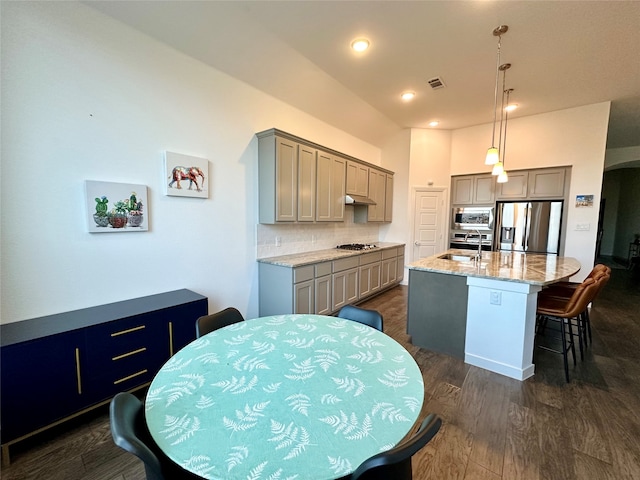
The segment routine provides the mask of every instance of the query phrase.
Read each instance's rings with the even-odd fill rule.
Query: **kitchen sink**
[[[474,260],[475,256],[471,256],[458,254],[445,254],[438,257],[439,259],[443,259],[448,260],[460,262],[470,262]]]

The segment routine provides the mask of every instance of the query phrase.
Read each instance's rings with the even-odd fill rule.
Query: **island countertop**
[[[412,263],[407,266],[409,270],[433,272],[453,275],[484,278],[524,283],[543,286],[550,284],[571,276],[578,272],[582,266],[575,258],[541,254],[528,254],[516,252],[491,252],[483,251],[480,263],[476,261],[460,261],[441,258],[446,254],[464,256],[473,256],[477,252],[469,250],[451,249],[439,254],[421,259]]]

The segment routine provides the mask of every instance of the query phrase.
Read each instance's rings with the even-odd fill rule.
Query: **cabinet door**
[[[533,170],[529,172],[528,181],[528,198],[559,199],[565,198],[564,197],[565,168],[552,168],[546,169]]]
[[[315,312],[314,303],[315,296],[314,291],[314,280],[302,282],[294,285],[294,313],[299,314],[312,314]]]
[[[368,195],[369,179],[369,167],[357,162],[347,161],[346,164],[346,194],[352,194],[366,196]]]
[[[495,198],[495,193],[496,177],[489,174],[487,175],[479,175],[474,177],[473,192],[473,205],[493,205]]]
[[[316,206],[316,150],[304,145],[299,145],[298,150],[298,166],[297,189],[297,220],[300,222],[312,222],[315,220]]]
[[[392,222],[393,200],[393,174],[386,174],[385,202],[385,206],[384,221],[387,222]]]
[[[389,286],[394,283],[396,279],[397,265],[397,257],[392,258],[388,259],[382,261],[381,284],[381,288],[385,288]]]
[[[315,279],[315,313],[321,315],[328,315],[332,313],[331,278],[331,274]]]
[[[332,281],[333,311],[339,310],[343,306],[357,301],[358,297],[358,267],[332,274]]]
[[[460,176],[456,177],[452,177],[452,205],[471,205],[473,202],[473,176]]]
[[[2,429],[2,444],[52,423],[73,413],[83,407],[86,394],[83,383],[84,337],[82,331],[78,330],[21,343],[0,348],[1,360],[1,372],[0,377],[2,394],[0,397]]]
[[[324,152],[318,152],[317,197],[317,206],[316,221],[344,221],[345,174],[345,160],[339,157],[334,156]]]
[[[276,137],[276,221],[288,221],[292,222],[297,220],[297,210],[298,144],[289,140]]]
[[[369,197],[376,202],[376,205],[369,205],[368,210],[368,221],[376,222],[379,221],[384,221],[385,209],[384,203],[385,199],[386,175],[385,173],[374,169],[370,169],[369,174]]]
[[[363,265],[364,266],[359,267],[359,294],[360,298],[368,296],[371,292],[371,264]]]
[[[404,278],[404,265],[405,259],[404,255],[402,255],[398,257],[396,276],[396,281],[398,282],[402,282]]]
[[[528,178],[528,171],[521,171],[517,172],[508,172],[508,182],[504,183],[498,184],[497,198],[502,200],[517,199],[523,199],[527,198]]]

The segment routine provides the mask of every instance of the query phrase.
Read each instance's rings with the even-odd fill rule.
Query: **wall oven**
[[[451,229],[454,230],[476,230],[474,229],[492,231],[494,222],[494,211],[493,207],[455,207],[452,209],[451,224]]]

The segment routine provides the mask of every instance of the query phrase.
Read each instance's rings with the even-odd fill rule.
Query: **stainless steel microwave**
[[[489,230],[493,230],[494,218],[493,207],[454,207],[452,210],[451,225],[451,229],[456,230],[466,230],[470,229]]]

